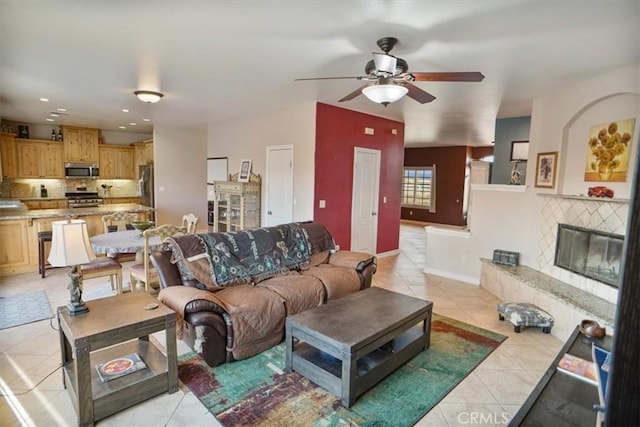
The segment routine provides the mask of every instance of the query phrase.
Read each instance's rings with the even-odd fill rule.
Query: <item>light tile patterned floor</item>
[[[518,410],[562,345],[559,340],[536,329],[528,329],[516,335],[508,323],[497,320],[496,305],[501,301],[483,289],[453,280],[422,273],[425,249],[425,233],[421,225],[403,223],[401,227],[400,254],[379,259],[379,268],[374,278],[374,285],[405,294],[434,301],[434,312],[504,334],[510,337],[432,410],[418,422],[417,426],[451,426],[506,425],[510,417]],[[61,382],[59,341],[55,322],[47,320],[0,331],[0,393],[4,394],[0,406],[0,426],[76,426],[76,418],[72,403]],[[181,385],[180,390],[172,395],[163,394],[98,422],[97,426],[214,426],[219,424],[188,389]],[[36,272],[0,278],[0,296],[42,289],[46,291],[53,308],[66,304],[68,278],[66,269],[47,270],[47,277],[42,280]],[[85,296],[87,300],[107,296],[111,289],[101,278],[85,281]],[[178,345],[179,354],[189,350],[179,340]],[[155,334],[153,338],[160,343],[164,341],[162,334]]]

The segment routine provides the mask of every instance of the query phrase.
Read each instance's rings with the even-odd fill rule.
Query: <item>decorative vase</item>
[[[604,181],[608,181],[612,173],[612,168],[608,165],[599,165],[598,168],[598,173],[600,180]]]

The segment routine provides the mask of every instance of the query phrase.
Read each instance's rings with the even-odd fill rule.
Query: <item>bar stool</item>
[[[52,242],[52,231],[42,231],[37,233],[38,241],[39,255],[39,273],[41,274],[41,278],[45,278],[45,267],[46,263],[45,254],[45,242]]]

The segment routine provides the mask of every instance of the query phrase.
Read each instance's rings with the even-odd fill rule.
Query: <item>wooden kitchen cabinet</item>
[[[130,203],[141,204],[142,201],[140,197],[111,197],[107,198],[103,198],[103,204],[117,204]]]
[[[0,135],[0,158],[2,169],[2,174],[3,178],[16,178],[18,173],[17,162],[17,151],[16,147],[15,134],[2,132]]]
[[[134,171],[138,180],[140,178],[139,173],[139,166],[149,164],[154,162],[153,151],[153,140],[146,140],[142,141],[133,143],[135,155],[135,164]]]
[[[46,199],[44,200],[22,200],[22,202],[29,210],[42,209],[64,209],[68,208],[68,201],[65,199]]]
[[[0,273],[10,274],[22,271],[29,266],[29,245],[27,221],[23,220],[7,220],[5,221],[0,221]]]
[[[98,148],[99,136],[99,129],[86,128],[67,126],[63,126],[64,156],[64,162],[99,163],[99,152]]]
[[[16,141],[18,164],[18,178],[51,178],[60,179],[64,178],[63,149],[63,144],[59,142],[48,142],[24,139]]]
[[[112,145],[101,145],[99,148],[100,179],[133,179],[137,176],[134,170],[134,150],[132,147]]]

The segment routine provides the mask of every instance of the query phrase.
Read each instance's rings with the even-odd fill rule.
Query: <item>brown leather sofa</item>
[[[209,233],[181,236],[168,239],[168,250],[151,253],[151,261],[158,273],[161,288],[158,299],[178,313],[177,335],[211,366],[246,358],[259,353],[281,342],[284,338],[285,317],[369,287],[376,269],[376,258],[370,254],[338,250],[329,231],[323,225],[313,222],[305,222],[229,233]],[[230,279],[238,282],[220,285],[220,278],[229,279],[229,271],[252,272],[238,279],[235,275]],[[293,263],[286,267],[278,257],[281,250]],[[248,256],[261,264],[248,266]],[[247,253],[247,246],[251,246],[251,251]]]

